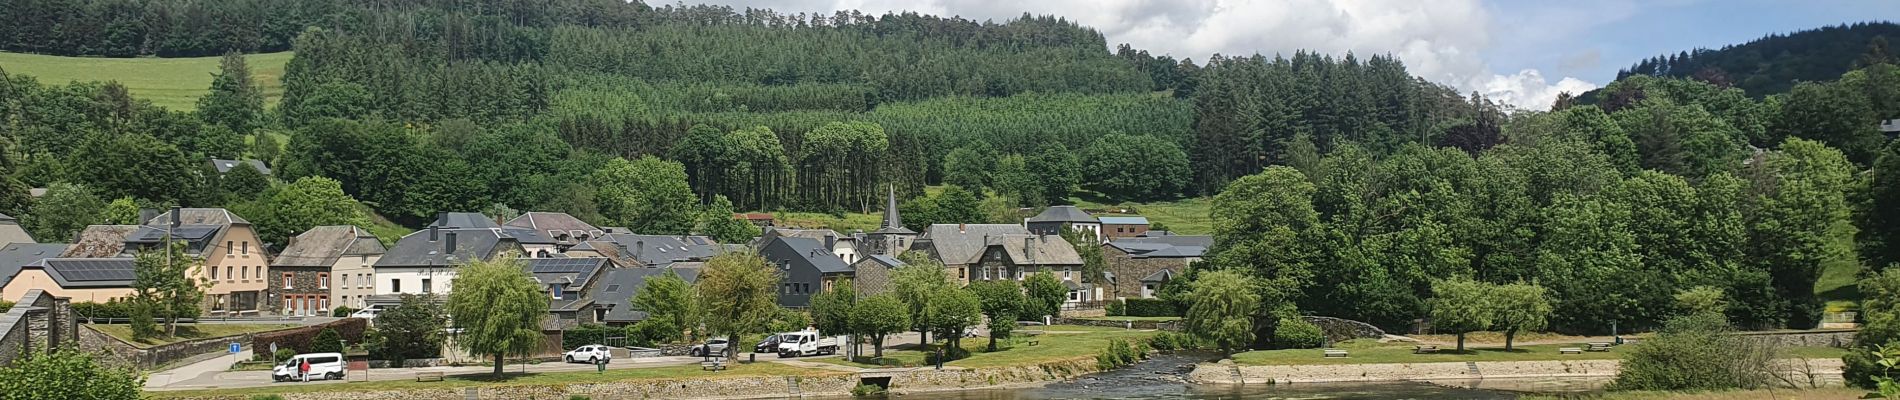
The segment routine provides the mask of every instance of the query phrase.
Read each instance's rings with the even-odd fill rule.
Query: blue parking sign
[[[241,347],[240,343],[236,342],[232,342],[229,346],[229,353],[237,353],[241,351]]]

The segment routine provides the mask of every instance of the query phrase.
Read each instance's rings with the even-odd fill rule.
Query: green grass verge
[[[403,236],[416,231],[400,225],[364,207],[364,212],[370,215],[371,225],[365,228],[387,246],[393,246],[394,243]]]
[[[126,86],[134,97],[150,100],[157,105],[177,110],[193,110],[198,98],[208,92],[213,73],[217,72],[220,57],[166,58],[118,58],[68,57],[0,52],[0,68],[9,74],[34,76],[43,84],[61,85],[73,81],[116,81]],[[246,55],[247,62],[253,73],[255,83],[263,90],[267,107],[276,105],[282,95],[281,79],[285,66],[292,56],[291,52]]]
[[[1867,391],[1844,388],[1779,389],[1715,391],[1670,392],[1648,391],[1611,392],[1582,394],[1546,395],[1527,395],[1519,398],[1523,400],[1771,400],[1794,399],[1821,400],[1843,400],[1863,398]]]
[[[1078,318],[1082,320],[1103,321],[1113,321],[1117,322],[1128,321],[1135,321],[1140,322],[1144,321],[1163,322],[1180,320],[1182,317],[1150,317],[1128,316],[1109,316],[1105,317],[1098,317]]]
[[[988,338],[968,338],[961,341],[961,347],[970,353],[968,357],[948,362],[944,365],[973,368],[1023,366],[1082,358],[1091,358],[1106,347],[1110,340],[1117,339],[1140,342],[1152,336],[1153,331],[1134,331],[1118,328],[1059,326],[1050,326],[1037,335],[1020,335],[1011,339],[998,341],[997,351],[987,353]],[[937,351],[939,344],[921,345],[910,343],[887,343],[883,359],[877,361],[868,356],[852,360],[835,357],[810,360],[815,361],[856,367],[913,366],[925,365],[926,355]]]
[[[1594,360],[1619,359],[1632,349],[1628,347],[1619,347],[1606,352],[1585,352],[1581,354],[1560,354],[1557,349],[1565,347],[1585,347],[1581,344],[1555,344],[1520,346],[1510,351],[1497,347],[1475,348],[1469,346],[1462,352],[1452,350],[1452,346],[1441,346],[1439,353],[1413,354],[1414,345],[1406,343],[1380,343],[1363,340],[1340,342],[1337,348],[1349,350],[1350,358],[1325,358],[1321,349],[1270,350],[1245,352],[1233,355],[1235,363],[1245,365],[1322,365],[1507,361]],[[1796,347],[1785,350],[1785,357],[1806,358],[1840,358],[1846,350],[1828,347]]]
[[[295,324],[182,324],[177,327],[177,336],[152,338],[141,340],[134,340],[130,324],[88,324],[89,327],[140,348],[147,348],[184,341],[194,340],[285,329],[300,326]],[[161,331],[164,325],[160,325]]]
[[[759,362],[750,364],[734,363],[725,371],[702,371],[698,365],[624,369],[611,369],[601,373],[589,371],[537,373],[507,373],[503,379],[494,379],[486,372],[445,376],[442,382],[416,382],[409,379],[314,385],[283,385],[247,388],[145,392],[155,398],[245,397],[258,395],[330,392],[357,392],[381,390],[426,389],[493,386],[558,385],[657,380],[768,376],[826,376],[840,373],[831,371],[796,367],[777,363]],[[376,374],[378,370],[371,370],[370,374]]]

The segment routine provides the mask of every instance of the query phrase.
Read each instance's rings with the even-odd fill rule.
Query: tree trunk
[[[873,335],[872,340],[874,347],[874,358],[881,358],[882,354],[884,339],[884,335],[880,334],[878,335]]]
[[[990,334],[986,351],[989,352],[996,352],[996,336],[994,331],[992,330]]]
[[[725,353],[727,358],[731,360],[736,358],[736,352],[739,348],[738,335],[735,333],[728,336],[728,347],[721,353]]]
[[[500,352],[494,355],[495,359],[493,373],[494,377],[498,379],[502,377],[503,373],[504,363],[505,362],[504,357]]]
[[[1515,332],[1516,334],[1518,329],[1514,328],[1510,328],[1505,331],[1506,346],[1505,349],[1507,351],[1513,350]]]
[[[1457,351],[1461,352],[1465,350],[1465,333],[1461,332],[1456,335],[1457,345]]]
[[[919,330],[920,336],[920,340],[919,345],[921,346],[928,345],[929,341],[928,336],[929,338],[929,332],[926,330]]]

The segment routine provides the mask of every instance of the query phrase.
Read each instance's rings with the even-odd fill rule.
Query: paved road
[[[233,359],[227,356],[155,373],[147,381],[145,390],[154,391],[225,388],[259,387],[274,385],[310,385],[341,384],[345,381],[323,381],[274,383],[271,379],[269,371],[227,371]],[[482,366],[456,367],[382,368],[369,370],[370,381],[414,379],[415,372],[441,372],[445,375],[480,374],[492,372],[492,367]],[[695,364],[701,359],[696,357],[652,357],[648,358],[625,358],[615,359],[608,365],[609,369],[645,368]],[[511,365],[506,368],[506,372],[542,372],[591,371],[595,369],[592,364],[551,362],[538,364]],[[251,352],[247,350],[237,354],[241,358],[250,358]]]

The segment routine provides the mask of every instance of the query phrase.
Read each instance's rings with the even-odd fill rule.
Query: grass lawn
[[[212,74],[216,72],[221,57],[159,58],[150,57],[126,58],[68,57],[0,52],[0,68],[12,75],[32,75],[42,84],[62,85],[71,81],[119,81],[137,98],[151,100],[154,104],[176,110],[195,110],[195,101],[209,90]],[[263,90],[267,107],[275,105],[282,96],[281,76],[293,52],[246,55],[247,62],[253,73],[255,81]]]
[[[365,228],[387,246],[391,246],[399,239],[403,236],[416,231],[400,225],[371,211],[364,207],[364,212],[370,215],[371,226]]]
[[[1169,230],[1178,234],[1205,235],[1212,233],[1210,213],[1211,198],[1193,198],[1167,202],[1149,203],[1116,203],[1091,193],[1070,199],[1079,207],[1090,211],[1109,210],[1121,210],[1127,214],[1136,214],[1146,217],[1150,222],[1163,225]]]
[[[1770,400],[1793,399],[1842,400],[1863,398],[1867,391],[1842,388],[1815,388],[1813,389],[1789,389],[1675,392],[1634,391],[1630,392],[1609,392],[1593,394],[1578,394],[1558,396],[1536,395],[1526,396],[1519,398],[1525,400],[1714,400]]]
[[[702,371],[698,365],[608,370],[604,373],[589,371],[538,373],[509,373],[501,380],[492,379],[487,372],[446,376],[442,382],[418,382],[407,379],[340,384],[271,386],[254,388],[148,392],[145,394],[158,398],[231,396],[249,396],[275,394],[323,392],[355,392],[380,390],[455,387],[544,385],[558,385],[651,380],[770,376],[825,376],[839,373],[825,370],[802,368],[767,361],[749,364],[737,363],[731,364],[728,370],[714,372]]]
[[[868,232],[878,229],[881,224],[882,214],[846,213],[842,217],[824,213],[802,212],[775,212],[776,226],[789,228],[808,229],[830,229],[847,235],[856,230]]]
[[[126,324],[88,324],[88,326],[140,348],[148,348],[156,346],[184,341],[218,337],[291,328],[299,326],[295,324],[181,324],[177,326],[178,337],[164,338],[165,337],[143,340],[133,340],[131,326]],[[164,329],[161,323],[160,330]]]
[[[1145,340],[1153,335],[1153,331],[1134,331],[1118,328],[1109,328],[1059,325],[1049,327],[1036,336],[1021,335],[1012,339],[999,341],[997,352],[985,352],[988,342],[987,338],[969,338],[961,340],[961,347],[970,353],[968,357],[948,362],[944,365],[974,368],[1030,365],[1048,362],[1081,358],[1092,358],[1114,339],[1133,341]],[[935,352],[940,345],[935,344],[922,346],[911,343],[887,343],[881,363],[868,357],[851,360],[836,357],[811,360],[821,362],[858,367],[903,366],[925,366],[926,355]],[[864,351],[871,352],[868,346]]]
[[[1181,317],[1150,317],[1128,316],[1108,316],[1106,317],[1097,317],[1079,318],[1083,320],[1104,321],[1114,321],[1118,322],[1125,321],[1150,321],[1157,322],[1176,321],[1181,319]]]
[[[1244,365],[1327,365],[1350,364],[1515,361],[1575,360],[1618,359],[1631,350],[1625,346],[1606,352],[1585,352],[1581,354],[1559,354],[1558,349],[1562,347],[1585,347],[1581,344],[1556,344],[1519,346],[1510,352],[1498,347],[1474,348],[1468,346],[1464,352],[1455,351],[1449,346],[1440,346],[1440,352],[1433,354],[1413,354],[1413,345],[1408,343],[1381,343],[1365,340],[1341,342],[1337,348],[1349,350],[1349,358],[1325,358],[1320,349],[1250,351],[1234,355],[1235,362]],[[1785,350],[1787,357],[1812,358],[1838,358],[1844,354],[1845,350],[1826,347],[1798,347]]]

